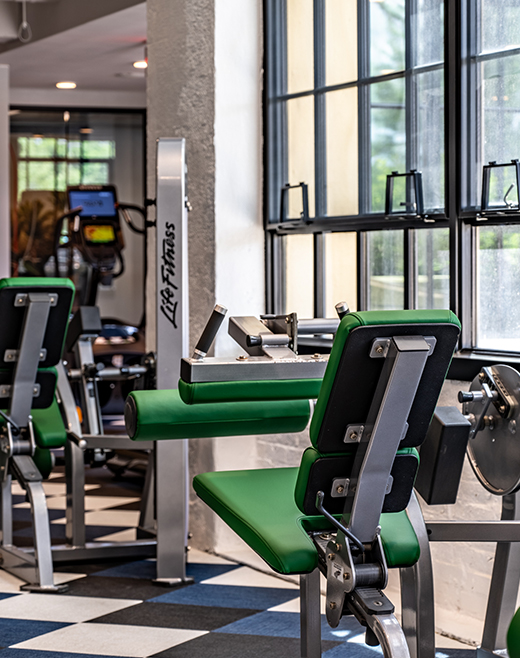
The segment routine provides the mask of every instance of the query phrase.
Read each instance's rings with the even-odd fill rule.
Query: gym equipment
[[[144,209],[135,205],[118,202],[115,185],[82,185],[67,187],[68,206],[71,210],[57,221],[54,243],[55,275],[60,276],[58,251],[62,245],[70,249],[76,247],[90,268],[89,280],[80,305],[95,306],[99,284],[109,285],[113,278],[117,278],[123,274],[125,267],[123,256],[124,243],[120,219],[120,213],[132,231],[141,234],[145,233],[147,223]],[[129,214],[130,209],[142,215],[144,222],[144,228],[135,227]],[[72,276],[72,255],[70,254],[68,264],[68,276]]]
[[[1,515],[1,546],[2,568],[28,582],[22,589],[33,591],[58,592],[68,587],[54,585],[53,576],[49,519],[40,469],[48,469],[49,448],[64,444],[65,436],[63,424],[56,429],[56,418],[61,421],[54,399],[57,376],[56,369],[61,357],[66,328],[74,294],[74,287],[68,280],[46,278],[0,279],[0,312],[2,319],[0,334],[0,356],[2,360],[0,394],[5,411],[1,411],[0,444]],[[31,507],[34,537],[34,553],[13,546],[12,527],[12,500],[11,485],[13,476],[27,493]]]
[[[415,569],[401,574],[403,601],[403,621],[411,636],[416,636],[418,658],[434,658],[434,641],[433,581],[428,541],[446,541],[497,542],[493,571],[481,646],[476,650],[479,658],[502,654],[506,647],[507,630],[516,607],[516,599],[520,584],[520,456],[517,435],[517,427],[520,411],[520,373],[505,364],[483,368],[470,385],[470,390],[459,392],[459,402],[463,404],[462,414],[455,408],[438,409],[421,452],[421,466],[416,484],[417,488],[428,504],[447,504],[455,502],[459,483],[466,444],[469,461],[478,480],[491,493],[502,496],[502,512],[500,521],[423,521],[421,514],[415,513],[412,522],[421,545],[421,557]]]
[[[318,568],[327,575],[327,618],[336,627],[342,614],[353,614],[367,626],[367,642],[380,642],[386,656],[409,656],[407,642],[393,614],[393,606],[383,594],[388,567],[411,567],[419,558],[419,544],[404,511],[411,496],[418,460],[415,448],[423,442],[461,327],[450,311],[355,312],[342,317],[328,362],[318,355],[314,361],[295,357],[285,335],[266,330],[265,321],[253,324],[251,318],[234,318],[229,332],[244,340],[250,356],[237,359],[238,365],[205,359],[184,360],[181,378],[188,377],[178,392],[134,392],[129,396],[125,412],[130,437],[148,439],[155,430],[157,439],[229,435],[232,423],[257,418],[253,433],[276,432],[285,411],[292,410],[304,423],[308,402],[276,390],[270,402],[267,394],[274,380],[284,380],[288,389],[299,388],[298,372],[306,372],[308,388],[315,386],[311,377],[327,364],[311,425],[312,446],[305,451],[300,468],[208,473],[194,478],[194,489],[274,570],[288,574],[301,574],[302,606],[302,655],[311,658],[321,655]],[[224,401],[218,387],[229,393],[242,388],[241,402]],[[178,397],[189,400],[199,397],[200,404],[182,406]],[[242,382],[226,380],[226,372],[236,376],[240,367]],[[252,350],[263,350],[264,356],[251,355]]]

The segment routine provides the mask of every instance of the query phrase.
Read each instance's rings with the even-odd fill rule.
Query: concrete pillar
[[[193,209],[189,215],[190,343],[193,347],[215,303],[215,163],[214,132],[215,112],[214,35],[215,13],[214,0],[147,0],[147,42],[148,58],[147,81],[147,162],[148,170],[147,193],[150,198],[155,198],[155,158],[156,140],[161,137],[182,137],[186,139],[188,171],[188,195]],[[194,498],[191,508],[190,528],[194,536],[192,544],[203,548],[211,547],[214,514]],[[147,291],[147,336],[148,350],[155,347],[155,233],[149,231]],[[212,440],[191,441],[190,452],[190,471],[194,473],[213,470]]]
[[[11,269],[10,256],[11,245],[10,230],[9,178],[9,67],[6,65],[0,65],[0,278],[10,276]]]

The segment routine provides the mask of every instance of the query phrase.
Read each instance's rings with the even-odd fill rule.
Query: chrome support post
[[[181,359],[188,356],[189,348],[188,242],[185,139],[166,138],[157,140],[156,274],[157,298],[156,321],[157,390],[177,388]],[[155,474],[157,537],[157,581],[167,586],[194,581],[186,577],[186,559],[188,526],[188,440],[160,441],[155,443]]]
[[[432,564],[428,535],[422,512],[415,493],[412,494],[407,510],[407,514],[417,537],[420,548],[420,559],[414,566],[400,569],[402,612],[402,626],[408,645],[411,658],[435,658],[435,652],[434,586]]]
[[[507,647],[506,639],[508,627],[516,609],[516,602],[520,584],[520,543],[498,542],[496,550],[481,647],[477,651],[477,658],[485,658]],[[520,492],[503,496],[501,520],[506,521],[520,520]]]
[[[319,569],[315,569],[312,573],[300,575],[300,616],[301,658],[321,658],[321,630],[320,593],[320,573]]]

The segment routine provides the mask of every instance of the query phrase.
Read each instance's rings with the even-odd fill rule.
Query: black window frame
[[[328,217],[320,210],[327,207],[318,187],[325,173],[326,160],[323,148],[325,126],[323,92],[351,87],[354,83],[324,87],[325,0],[314,0],[314,55],[315,89],[297,94],[286,94],[286,27],[285,0],[264,0],[264,199],[264,224],[266,240],[266,311],[270,313],[285,312],[284,236],[297,233],[314,234],[314,312],[317,317],[325,314],[325,263],[324,234],[330,232],[357,231],[357,274],[358,290],[357,309],[365,310],[366,273],[364,265],[367,232],[374,230],[404,229],[404,244],[405,308],[413,308],[415,297],[413,231],[425,228],[448,228],[450,260],[450,309],[460,318],[463,328],[459,349],[451,371],[454,377],[469,379],[477,373],[482,365],[501,361],[519,367],[520,354],[476,349],[474,345],[476,313],[475,285],[476,226],[483,225],[478,207],[465,208],[462,201],[468,197],[469,178],[482,173],[470,169],[470,149],[475,148],[469,135],[475,135],[479,119],[470,101],[470,92],[476,88],[476,81],[471,78],[477,68],[468,63],[468,54],[476,52],[475,37],[475,3],[471,0],[444,0],[444,124],[445,202],[444,212],[435,216],[435,224],[420,225],[415,219],[406,220],[387,218],[382,214],[362,212],[355,216]],[[276,222],[280,197],[272,192],[288,182],[284,136],[287,132],[286,118],[280,106],[273,99],[285,100],[307,95],[315,96],[315,133],[318,143],[315,149],[316,191],[316,216],[303,221]],[[360,95],[358,105],[360,130],[370,130],[367,115],[370,106]],[[487,217],[485,226],[512,224],[520,224],[520,213],[507,218]],[[369,0],[358,0],[358,25],[367,25]],[[361,71],[365,65],[368,43],[358,37],[358,67]],[[365,189],[360,185],[360,210],[366,209],[369,184],[365,183]],[[356,81],[364,86],[380,79],[369,78]],[[415,0],[405,0],[407,18]],[[400,73],[380,77],[385,80],[404,76]],[[480,55],[472,60],[492,59],[493,55]],[[283,148],[277,150],[275,146],[280,137]],[[409,17],[405,27],[409,38]],[[407,118],[407,138],[410,131]],[[364,33],[358,26],[358,35]]]

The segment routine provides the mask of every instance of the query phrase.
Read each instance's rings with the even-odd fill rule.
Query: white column
[[[10,276],[11,269],[10,258],[11,241],[10,230],[9,176],[9,65],[0,65],[0,278],[6,277]]]

